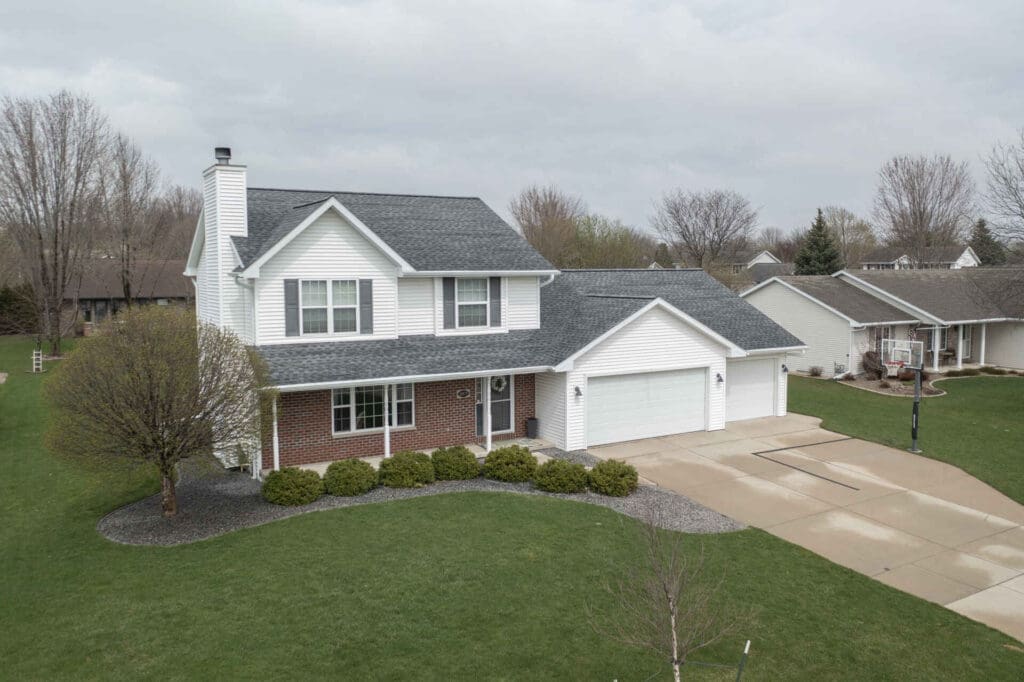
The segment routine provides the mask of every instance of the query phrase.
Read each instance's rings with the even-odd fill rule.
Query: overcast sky
[[[879,164],[894,154],[944,152],[971,163],[980,181],[979,155],[1024,124],[1024,1],[887,2],[582,2],[554,0],[493,3],[248,1],[244,2],[0,2],[0,94],[39,95],[64,87],[89,94],[159,163],[170,180],[195,186],[216,145],[232,146],[236,162],[249,165],[250,186],[476,195],[504,214],[511,195],[530,183],[553,183],[584,198],[590,208],[645,228],[655,199],[668,189],[731,188],[744,194],[760,209],[761,225],[807,226],[817,205],[840,204],[860,213],[869,213]]]

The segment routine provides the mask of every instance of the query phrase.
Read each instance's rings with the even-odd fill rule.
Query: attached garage
[[[588,382],[587,443],[594,445],[703,430],[707,427],[707,368],[591,377]]]
[[[756,359],[731,360],[727,362],[726,399],[726,422],[776,415],[776,360],[772,358]]]

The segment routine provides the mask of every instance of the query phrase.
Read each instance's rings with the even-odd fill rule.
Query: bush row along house
[[[691,431],[722,429],[727,421],[786,414],[786,357],[805,348],[799,339],[699,269],[557,271],[479,198],[257,188],[247,187],[247,167],[230,163],[229,149],[217,148],[217,162],[203,173],[204,206],[184,272],[195,281],[198,318],[235,331],[265,358],[278,393],[272,433],[263,444],[262,469],[458,444],[479,443],[489,450],[494,439],[522,438],[535,417],[538,438],[569,451],[605,443]]]

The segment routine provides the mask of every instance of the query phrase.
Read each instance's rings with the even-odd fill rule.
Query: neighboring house
[[[757,284],[773,277],[793,275],[795,267],[794,263],[755,263],[748,270],[752,283]]]
[[[949,246],[947,247],[926,247],[920,250],[919,258],[911,255],[911,251],[897,247],[883,247],[875,249],[863,257],[859,264],[860,269],[865,270],[947,269],[957,269],[981,266],[981,261],[970,246]]]
[[[830,277],[776,277],[742,293],[743,298],[807,343],[806,358],[790,359],[793,368],[806,369],[817,364],[828,374],[834,373],[833,366],[845,364],[860,373],[863,352],[877,348],[883,338],[915,339],[924,342],[927,367],[937,372],[944,366],[962,367],[964,363],[1024,368],[1024,268],[972,268],[941,270],[842,271]]]
[[[755,251],[753,250],[745,250],[735,254],[728,264],[728,268],[734,273],[739,273],[752,268],[757,265],[768,264],[777,265],[783,262],[768,250]]]
[[[786,414],[786,353],[803,349],[800,341],[700,270],[557,271],[479,198],[246,188],[246,167],[229,164],[230,151],[219,149],[217,164],[204,171],[204,205],[185,272],[196,281],[199,318],[234,330],[264,357],[278,391],[272,435],[263,445],[264,469],[480,441],[488,450],[494,438],[524,437],[529,419],[536,417],[539,437],[568,451],[603,443],[692,431],[722,429],[728,420]]]
[[[82,276],[78,286],[70,288],[65,296],[65,307],[71,311],[77,310],[79,318],[88,326],[99,322],[116,313],[126,305],[122,280],[121,265],[119,259],[90,259],[82,265]],[[183,275],[185,260],[171,260],[136,260],[133,265],[132,300],[139,303],[155,303],[161,305],[192,302],[194,288],[188,278]]]

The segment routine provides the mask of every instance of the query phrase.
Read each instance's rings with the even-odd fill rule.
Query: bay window
[[[384,428],[385,385],[375,385],[333,389],[332,394],[332,429],[335,434],[380,430]],[[413,383],[393,385],[390,391],[387,422],[393,427],[406,427],[414,425],[414,392]]]

